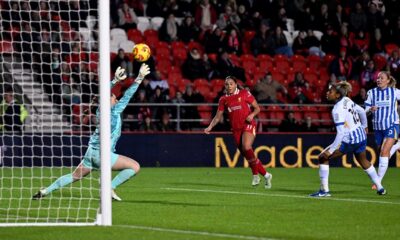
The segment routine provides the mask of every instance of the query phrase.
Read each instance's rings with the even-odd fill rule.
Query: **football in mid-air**
[[[148,60],[151,55],[151,50],[148,45],[147,45],[143,43],[139,43],[134,46],[133,51],[134,58],[136,61],[143,62]]]

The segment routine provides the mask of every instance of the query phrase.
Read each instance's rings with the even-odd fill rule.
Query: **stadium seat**
[[[256,66],[256,62],[251,60],[244,60],[246,61],[242,61],[242,66],[246,73],[251,74],[253,74],[255,71],[257,67]]]
[[[160,30],[159,29],[164,21],[164,18],[162,17],[152,17],[150,20],[151,25],[152,29],[156,30]]]
[[[304,57],[300,55],[294,55],[292,58],[293,69],[296,71],[298,71],[303,72],[306,68],[307,66],[306,61]]]
[[[125,36],[126,38],[124,39],[128,39],[127,38],[126,32],[123,29],[119,28],[114,28],[110,30],[110,36],[112,40],[116,38],[118,36],[123,37]]]
[[[387,64],[386,58],[383,56],[379,54],[375,54],[373,58],[373,60],[375,64],[377,70],[381,70],[385,68]]]
[[[321,125],[324,126],[332,126],[333,124],[332,120],[332,116],[330,112],[321,112],[320,117],[321,121]]]
[[[316,55],[312,55],[308,56],[308,64],[309,68],[313,69],[314,70],[319,70],[319,68],[321,65],[321,57],[320,57]]]
[[[317,30],[313,30],[313,33],[316,38],[320,41],[323,35],[323,33],[322,32]]]
[[[267,70],[261,68],[257,68],[255,72],[253,74],[253,78],[256,82],[257,81],[261,79],[266,75],[267,71]]]
[[[309,111],[305,111],[304,114],[304,118],[309,117],[312,119],[312,124],[316,126],[319,126],[320,124],[320,117],[318,113],[319,112]]]
[[[171,63],[169,59],[157,59],[156,65],[156,69],[160,71],[164,76],[168,76],[168,72],[171,67],[172,64]]]
[[[141,31],[140,31],[136,29],[129,29],[127,35],[128,35],[128,39],[132,41],[136,44],[144,42],[144,38]]]
[[[240,58],[235,54],[229,54],[229,58],[234,65],[237,66],[241,66],[240,62]]]
[[[314,70],[312,70],[308,68],[307,68],[308,70],[303,71],[303,75],[305,80],[306,80],[310,83],[312,84],[317,81],[318,81],[318,77]]]
[[[174,48],[176,49],[172,49],[173,63],[175,66],[179,66],[179,67],[183,64],[187,57],[187,53],[185,48]]]
[[[285,73],[290,68],[290,64],[288,59],[287,56],[279,54],[277,55],[275,55],[274,60],[276,64],[276,67],[280,72]]]
[[[133,49],[135,45],[135,43],[129,40],[125,40],[127,41],[124,41],[119,44],[119,48],[123,49],[126,53],[128,53],[132,52]]]
[[[193,82],[194,87],[201,87],[205,86],[209,87],[210,85],[208,81],[209,80],[207,80],[203,78],[197,78],[199,79],[195,79]]]
[[[173,51],[179,49],[184,49],[186,52],[186,46],[184,42],[180,41],[173,41],[173,43],[172,41],[170,45],[172,50]]]
[[[148,29],[152,28],[151,27],[150,21],[148,17],[139,16],[138,19],[137,29],[141,31],[143,33]]]
[[[195,89],[203,96],[205,96],[211,92],[210,89],[211,88],[207,85],[198,85],[196,86],[195,84]]]
[[[188,51],[189,51],[194,48],[198,49],[201,55],[204,51],[204,50],[203,46],[199,43],[195,41],[190,41],[187,46],[188,47]]]
[[[201,120],[200,125],[205,127],[209,125],[212,119],[212,113],[209,111],[200,111],[199,114],[201,118]]]
[[[212,91],[216,93],[219,93],[223,88],[224,90],[225,85],[225,81],[222,79],[212,79],[210,83]]]
[[[388,55],[391,56],[393,51],[397,51],[399,48],[396,44],[392,43],[389,43],[385,45],[385,50]]]
[[[244,61],[253,61],[255,62],[256,60],[254,56],[250,54],[243,54],[240,56],[240,60],[243,62]]]
[[[275,126],[279,126],[281,123],[284,118],[285,120],[285,113],[283,109],[281,107],[277,106],[269,106],[267,109],[268,113],[269,112],[271,122],[267,123],[267,125]]]
[[[324,56],[323,61],[325,67],[329,67],[331,63],[336,57],[335,55],[328,54]]]
[[[218,63],[217,62],[218,55],[214,53],[210,53],[209,52],[208,57],[210,60],[211,61],[214,63]]]
[[[277,81],[281,83],[283,83],[283,82],[285,78],[285,76],[279,71],[272,71],[271,74],[272,74],[272,78]]]

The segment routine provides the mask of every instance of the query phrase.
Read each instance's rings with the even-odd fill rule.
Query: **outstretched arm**
[[[139,70],[139,72],[138,76],[135,80],[133,84],[125,91],[124,95],[120,100],[114,107],[114,110],[118,113],[122,113],[128,104],[130,100],[134,94],[137,90],[142,81],[143,81],[144,77],[150,73],[150,70],[147,64],[142,64]]]
[[[209,134],[214,126],[216,126],[219,122],[223,114],[223,111],[218,110],[215,116],[208,127],[204,130],[204,133]]]

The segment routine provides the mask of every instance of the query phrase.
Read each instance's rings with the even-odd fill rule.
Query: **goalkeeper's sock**
[[[72,183],[73,181],[72,173],[65,175],[59,178],[54,182],[47,188],[45,189],[44,194],[47,195],[54,191],[55,190],[59,189],[67,185]]]
[[[111,184],[112,188],[112,189],[116,189],[117,187],[123,183],[128,180],[135,175],[135,171],[132,169],[124,169],[113,179]]]

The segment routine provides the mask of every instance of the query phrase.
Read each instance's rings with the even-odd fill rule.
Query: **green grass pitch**
[[[233,169],[223,168],[144,168],[140,174],[116,190],[123,202],[113,202],[113,227],[12,227],[0,228],[0,240],[31,239],[45,240],[50,239],[116,239],[120,240],[131,239],[281,239],[400,239],[400,169],[390,168],[384,180],[388,195],[379,197],[372,189],[367,175],[359,169],[330,168],[330,186],[333,197],[326,199],[311,199],[307,195],[317,190],[319,186],[318,170],[306,168],[298,169],[270,169],[273,176],[273,189],[265,190],[263,186],[251,187],[251,173],[249,169],[237,168]],[[40,204],[45,207],[51,200],[51,196],[31,205]],[[55,192],[53,197],[58,197],[67,190]],[[16,202],[15,207],[20,203]],[[5,196],[3,191],[3,201]]]

